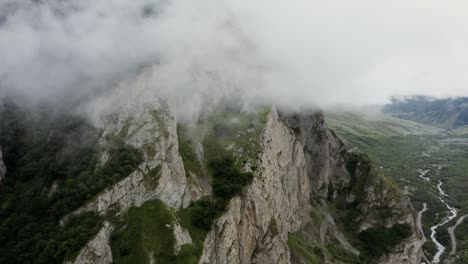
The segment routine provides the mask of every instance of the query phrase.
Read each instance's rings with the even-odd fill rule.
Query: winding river
[[[425,181],[430,182],[430,178],[429,178],[425,176],[429,171],[430,170],[420,170],[419,173],[420,171],[419,177]]]
[[[449,211],[449,216],[447,217],[441,222],[431,227],[431,233],[430,237],[432,241],[436,244],[437,250],[437,251],[433,258],[432,263],[439,263],[441,255],[445,252],[446,249],[436,238],[437,229],[442,226],[446,224],[453,219],[457,217],[457,210],[453,207],[450,206],[443,198],[448,196],[442,189],[442,183],[440,180],[437,186],[439,193],[439,198],[441,202],[445,204],[445,205]]]

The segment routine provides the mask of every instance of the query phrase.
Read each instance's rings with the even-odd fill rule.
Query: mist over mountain
[[[98,96],[112,95],[114,89],[146,71],[154,78],[147,92],[149,98],[166,95],[184,107],[194,101],[194,105],[186,108],[189,113],[203,105],[202,101],[218,101],[220,97],[234,94],[249,104],[264,101],[290,107],[305,106],[329,107],[338,104],[365,104],[386,103],[392,95],[424,94],[434,96],[466,96],[466,71],[468,56],[464,47],[468,45],[467,19],[464,13],[465,1],[455,1],[443,4],[438,1],[403,1],[379,2],[362,0],[351,3],[328,3],[296,0],[286,5],[283,1],[255,1],[207,0],[195,3],[187,0],[167,1],[136,0],[86,1],[8,1],[1,2],[0,45],[0,94],[13,91],[25,94],[32,100],[49,101],[56,105],[88,101]]]
[[[468,2],[460,0],[444,2],[434,0],[329,2],[312,0],[0,0],[0,263],[133,264],[227,264],[275,263],[282,264],[417,264],[424,263],[461,264],[468,263],[468,178],[468,97],[468,51]]]

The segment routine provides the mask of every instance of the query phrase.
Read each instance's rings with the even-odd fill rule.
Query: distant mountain
[[[425,96],[413,96],[402,99],[392,98],[392,103],[387,105],[383,108],[383,112],[390,115],[404,119],[415,121],[424,124],[431,125],[447,129],[452,129],[463,126],[468,125],[468,97],[463,97],[439,99]]]

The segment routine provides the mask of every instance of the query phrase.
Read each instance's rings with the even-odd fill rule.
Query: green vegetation
[[[215,112],[199,122],[198,126],[204,131],[202,138],[204,150],[206,160],[213,160],[220,159],[225,153],[229,153],[234,159],[235,166],[240,169],[248,162],[255,163],[259,154],[261,142],[261,134],[265,125],[262,120],[262,115],[256,112],[243,112],[236,108],[225,108]]]
[[[199,203],[195,203],[190,206],[186,208],[181,209],[177,214],[180,225],[188,230],[193,242],[191,245],[184,245],[178,255],[180,259],[181,257],[185,258],[185,263],[197,263],[201,256],[203,248],[204,241],[208,232],[205,228],[195,225],[193,219],[196,213],[205,209],[200,207]]]
[[[35,263],[59,263],[66,258],[71,259],[76,256],[76,254],[89,240],[95,236],[102,226],[102,219],[97,214],[90,212],[70,217],[65,225],[58,227],[48,240],[41,242],[47,242]]]
[[[197,155],[195,151],[196,148],[194,139],[190,138],[190,128],[186,125],[182,124],[178,124],[177,127],[179,146],[179,151],[183,160],[185,170],[188,176],[190,175],[189,172],[193,173],[200,176],[201,174],[201,167],[202,165],[198,159]]]
[[[350,185],[353,189],[353,191],[357,198],[359,200],[363,199],[364,191],[367,184],[371,183],[372,177],[376,176],[374,170],[373,172],[373,167],[369,158],[367,155],[360,153],[347,153],[346,158],[346,165],[347,169],[350,174]]]
[[[177,128],[179,141],[179,148],[184,164],[185,171],[200,176],[204,173],[210,178],[214,196],[204,198],[179,211],[177,215],[181,225],[188,230],[193,240],[193,244],[184,246],[177,257],[186,256],[186,263],[196,263],[201,255],[205,238],[214,221],[224,213],[231,199],[240,193],[253,180],[253,174],[249,172],[241,172],[242,168],[249,162],[251,170],[255,170],[258,153],[260,149],[260,138],[266,119],[267,111],[257,112],[243,112],[235,107],[225,107],[216,111],[192,125],[179,124]],[[197,142],[202,144],[204,155],[204,160],[199,160],[196,153]]]
[[[192,214],[192,222],[195,226],[209,231],[214,220],[224,212],[230,200],[241,192],[244,187],[249,185],[253,178],[253,173],[244,173],[235,167],[232,157],[224,156],[218,160],[214,160],[209,163],[213,176],[213,182],[212,186],[213,190],[213,198],[197,202],[192,205],[194,208]]]
[[[114,263],[149,263],[150,258],[157,259],[158,263],[174,263],[176,258],[174,250],[175,239],[173,233],[172,226],[174,222],[174,216],[169,208],[168,208],[161,202],[157,200],[144,203],[141,207],[135,208],[130,208],[125,217],[123,227],[114,231],[111,237],[111,244],[113,259]]]
[[[230,200],[241,192],[253,179],[253,174],[248,172],[240,172],[246,162],[250,162],[250,167],[254,169],[260,147],[260,137],[264,124],[260,120],[265,113],[243,112],[234,107],[225,107],[202,119],[194,126],[178,124],[179,148],[186,172],[191,172],[197,175],[201,175],[203,166],[207,168],[207,173],[210,177],[213,191],[213,196],[194,203],[188,208],[182,211],[184,223],[189,230],[195,229],[199,238],[203,237],[211,227],[214,220],[224,212]],[[199,160],[195,151],[197,142],[202,143],[204,154],[204,164]]]
[[[242,172],[234,166],[234,162],[232,158],[228,156],[225,156],[220,159],[211,161],[209,164],[213,174],[213,183],[212,185],[213,189],[214,197],[218,199],[220,204],[225,204],[232,198],[236,195],[240,193],[243,187],[251,183],[253,178],[253,174],[248,172]]]
[[[339,245],[339,242],[330,243],[325,247],[320,246],[318,243],[314,242],[308,241],[297,234],[288,234],[288,246],[292,252],[293,256],[298,257],[307,263],[314,264],[324,263],[325,257],[330,260],[337,264],[361,264],[370,263],[369,259],[365,257],[355,254],[345,249]]]
[[[106,149],[109,153],[109,159],[102,167],[98,166],[98,151],[96,147],[99,134],[97,130],[80,117],[64,114],[57,115],[50,109],[43,107],[36,109],[23,109],[11,101],[5,101],[0,110],[0,143],[7,168],[6,178],[1,187],[0,196],[0,263],[61,263],[64,258],[72,256],[80,248],[99,230],[100,222],[98,216],[86,215],[74,220],[72,225],[60,226],[59,220],[107,187],[126,176],[137,168],[142,158],[141,153],[117,138],[111,139]]]
[[[262,108],[258,111],[254,112],[245,112],[236,107],[223,107],[214,111],[209,115],[198,120],[196,124],[178,124],[179,150],[183,159],[185,171],[198,175],[202,174],[203,168],[210,167],[209,162],[215,160],[221,160],[226,154],[233,158],[235,168],[239,169],[244,168],[247,163],[252,170],[256,170],[256,162],[259,154],[261,141],[261,135],[266,122],[266,116],[269,112],[269,108]],[[197,158],[196,147],[200,142],[203,149],[203,154],[204,161]],[[212,174],[209,170],[207,174]]]
[[[367,263],[370,261],[355,253],[354,249],[353,249],[348,246],[343,246],[336,238],[333,231],[327,233],[325,241],[321,241],[321,232],[324,222],[322,221],[328,221],[326,215],[330,213],[334,215],[338,212],[343,212],[343,210],[335,210],[333,202],[328,202],[325,211],[320,204],[323,203],[313,200],[311,203],[312,209],[310,214],[311,220],[300,232],[289,234],[288,239],[288,245],[291,250],[293,258],[299,258],[306,263],[324,263],[325,258],[337,264],[362,264]],[[342,225],[342,221],[335,221],[341,231],[348,231],[340,225]],[[351,238],[354,236],[354,233],[343,233]],[[339,220],[339,218],[335,218],[335,220]]]
[[[109,145],[107,149],[109,154],[109,158],[105,164],[100,168],[96,168],[92,165],[97,164],[97,159],[90,165],[90,169],[79,174],[65,179],[64,183],[51,198],[57,201],[53,203],[52,208],[58,216],[63,215],[75,209],[107,187],[127,176],[135,170],[141,162],[143,157],[140,151],[129,145],[127,145],[121,140],[117,138],[108,138]]]
[[[364,264],[370,262],[364,256],[360,255],[353,254],[353,253],[346,250],[336,244],[330,244],[327,248],[327,250],[336,264],[338,262],[349,264]]]
[[[338,112],[333,113],[326,113],[325,116],[327,125],[331,128],[346,142],[349,137],[356,138],[361,137],[364,141],[368,138],[373,138],[397,136],[412,134],[432,134],[437,133],[440,129],[425,125],[420,124],[412,121],[404,120],[375,113],[375,114],[360,113]]]
[[[410,236],[411,232],[411,227],[407,224],[396,224],[389,228],[382,227],[378,228],[370,228],[363,231],[358,234],[357,237],[360,241],[360,245],[363,253],[371,257],[377,257],[389,252],[392,248],[401,242],[401,241]]]
[[[307,243],[300,238],[293,234],[289,234],[288,237],[288,246],[292,252],[294,254],[301,257],[302,258],[308,263],[313,264],[319,264],[323,263],[323,257],[324,257],[321,249],[317,246],[313,246],[308,243]]]

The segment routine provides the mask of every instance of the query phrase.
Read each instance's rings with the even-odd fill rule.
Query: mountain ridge
[[[415,121],[423,124],[430,125],[446,129],[454,129],[468,124],[468,97],[461,97],[440,99],[424,96],[410,96],[402,99],[392,98],[391,103],[384,106],[383,111],[384,113],[404,119]]]
[[[422,253],[420,236],[415,226],[415,212],[409,201],[390,179],[380,174],[365,156],[349,153],[333,131],[326,128],[322,112],[300,113],[278,111],[275,107],[253,112],[245,112],[235,108],[220,108],[193,125],[179,124],[164,104],[155,103],[108,115],[101,125],[92,167],[94,172],[107,171],[115,166],[125,168],[119,177],[109,170],[108,182],[86,199],[80,207],[60,217],[57,229],[72,232],[73,225],[81,228],[90,223],[96,223],[88,237],[76,242],[76,246],[63,253],[67,263],[150,263],[154,261],[165,263],[253,263],[261,261],[285,263],[307,263],[312,260],[328,263],[370,262],[375,263],[418,263]],[[41,197],[51,199],[70,191],[76,191],[72,182],[76,175],[72,174],[56,178],[43,187]],[[365,241],[380,244],[377,251],[372,250]],[[54,139],[46,128],[45,141]],[[83,174],[87,179],[92,185],[94,176]],[[41,174],[35,174],[35,181],[43,181]],[[95,221],[83,219],[83,226],[76,219],[87,217]],[[2,204],[7,205],[7,196],[2,196]],[[13,255],[9,261],[15,263]]]

